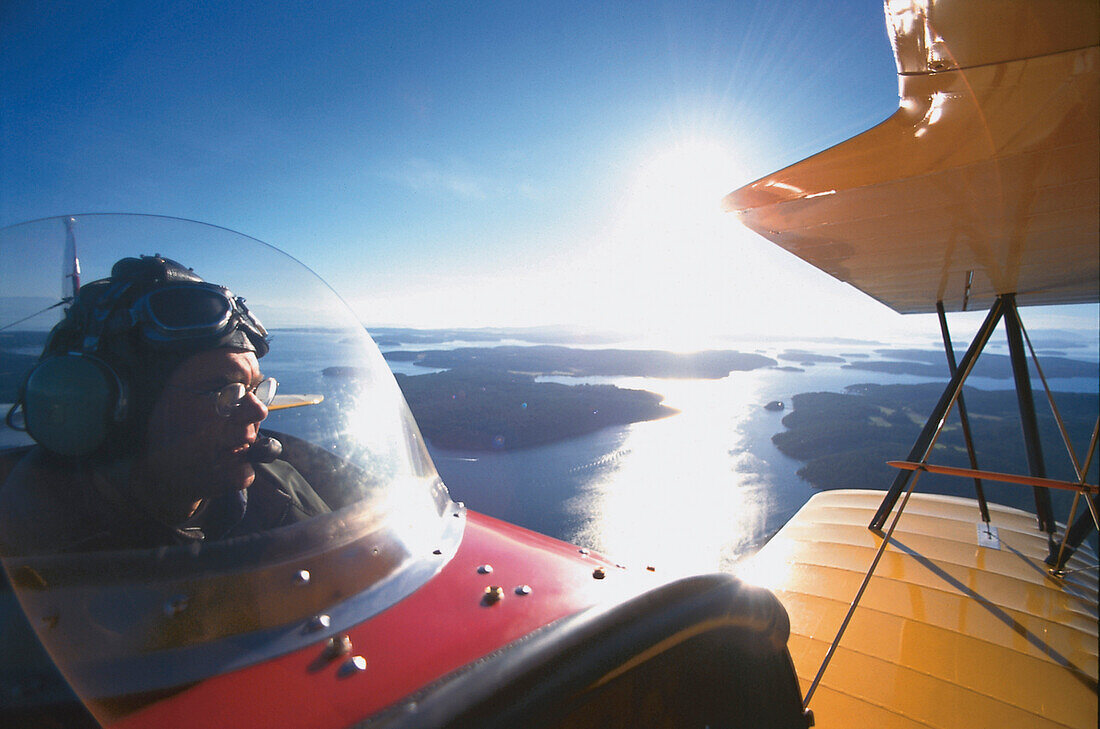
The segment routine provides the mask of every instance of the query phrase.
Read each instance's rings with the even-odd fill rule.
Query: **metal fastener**
[[[442,550],[438,549],[434,549],[436,550],[433,550],[433,555],[440,555],[442,554]]]
[[[327,629],[331,626],[331,619],[329,615],[325,614],[320,614],[312,617],[307,624],[307,631],[312,632],[318,632]]]
[[[176,595],[166,601],[164,608],[164,614],[168,617],[172,617],[181,613],[188,608],[188,599],[186,595]]]
[[[483,603],[490,605],[495,604],[504,599],[504,589],[500,586],[489,586],[484,590]]]
[[[335,658],[350,653],[352,649],[352,643],[348,635],[338,636],[334,636],[329,639],[326,644],[325,653],[326,657],[331,658]]]
[[[489,564],[483,564],[477,568],[478,574],[489,574],[493,572],[493,567]]]
[[[349,676],[366,670],[367,664],[366,658],[360,655],[351,658],[342,665],[339,670],[339,676],[344,677]]]
[[[589,550],[584,548],[581,548],[577,550],[581,555],[585,555],[586,556],[590,554]]]
[[[522,596],[531,595],[532,589],[529,585],[526,584],[515,587],[515,593]]]
[[[606,575],[605,569],[602,567],[597,567],[593,572],[593,578],[600,580],[604,579]]]
[[[311,577],[311,573],[307,570],[303,569],[298,571],[295,575],[294,580],[296,584],[304,586],[309,584]]]

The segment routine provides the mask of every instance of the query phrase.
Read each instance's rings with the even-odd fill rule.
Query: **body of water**
[[[806,364],[790,358],[780,359],[781,367],[733,373],[719,381],[616,377],[548,377],[540,379],[568,384],[608,384],[657,392],[680,413],[660,420],[604,429],[595,433],[539,447],[503,452],[460,451],[428,447],[438,470],[454,498],[479,511],[564,540],[599,550],[625,564],[643,564],[678,573],[726,570],[782,526],[815,491],[796,474],[802,464],[781,454],[772,443],[794,394],[817,391],[839,392],[856,383],[909,384],[928,382],[930,378],[845,369],[843,363],[881,359],[881,343],[766,342],[755,345],[741,341],[729,347],[774,357],[799,349],[844,360]],[[265,373],[279,378],[282,393],[327,393],[340,383],[321,374],[325,367],[357,365],[358,353],[352,345],[326,341],[327,350],[316,346],[323,333],[285,330],[274,332],[271,353],[260,363]],[[1096,392],[1100,387],[1096,378],[1050,380],[1055,391]],[[982,389],[1011,390],[1012,380],[973,378],[967,384]],[[394,371],[418,375],[436,371],[406,363],[389,363]],[[0,445],[30,442],[25,435],[6,430]],[[273,413],[269,425],[277,429],[283,418],[302,417],[302,412]],[[773,399],[787,403],[787,409],[777,412],[763,409]],[[885,488],[888,484],[851,483],[852,488]],[[338,407],[335,398],[317,407]],[[457,345],[452,343],[422,347],[428,349]],[[321,350],[328,361],[317,361]]]
[[[604,553],[624,563],[653,565],[677,572],[726,570],[780,528],[816,490],[796,474],[803,464],[780,453],[770,439],[783,428],[781,421],[786,411],[766,411],[763,406],[774,399],[789,404],[794,393],[843,390],[856,383],[915,384],[933,381],[928,378],[844,369],[841,361],[802,366],[796,371],[771,368],[733,373],[719,381],[613,377],[545,377],[540,380],[574,384],[608,384],[657,392],[681,413],[665,419],[614,428],[546,446],[503,452],[477,452],[430,448],[436,466],[455,499],[466,502],[468,507]],[[1100,384],[1092,378],[1049,380],[1054,391],[1096,392]],[[1012,390],[1012,380],[974,377],[968,385],[987,390]],[[860,347],[843,344],[846,361],[856,361],[858,354],[873,359],[875,346]],[[741,347],[742,351],[757,351],[774,357],[785,349]],[[852,488],[886,488],[888,483],[852,483]],[[995,502],[996,487],[986,491]]]

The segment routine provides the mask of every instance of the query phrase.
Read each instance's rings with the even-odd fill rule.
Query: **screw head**
[[[495,604],[504,599],[504,589],[500,586],[489,586],[484,590],[483,603],[490,605]]]
[[[331,619],[329,615],[325,614],[320,614],[312,617],[309,621],[306,627],[309,632],[318,632],[327,629],[331,626]]]
[[[352,642],[347,634],[342,636],[334,636],[328,639],[325,649],[325,653],[326,657],[333,658],[348,654],[352,649]]]
[[[339,676],[345,677],[359,673],[366,670],[367,664],[365,657],[358,655],[350,658],[339,668]]]
[[[298,570],[294,577],[295,584],[302,586],[309,584],[311,577],[309,570],[301,569],[303,570]]]
[[[493,572],[493,567],[489,564],[482,564],[477,569],[478,574],[489,574]]]
[[[532,593],[532,589],[530,585],[525,584],[515,587],[515,594],[523,596],[529,595]]]
[[[168,617],[173,617],[181,613],[187,609],[188,605],[188,599],[186,595],[177,595],[168,599],[164,606],[164,614]]]
[[[606,570],[602,567],[598,567],[594,570],[592,575],[594,579],[601,580],[606,577]]]

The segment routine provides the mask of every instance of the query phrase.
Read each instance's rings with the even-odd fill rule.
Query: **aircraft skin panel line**
[[[853,726],[859,716],[872,716],[884,727],[1056,726],[1095,727],[1097,711],[1097,635],[1096,572],[1075,574],[1087,595],[1076,595],[1045,572],[1046,545],[1028,513],[990,503],[992,522],[1000,530],[1001,550],[976,546],[977,507],[975,500],[922,494],[913,493],[887,550],[809,706],[819,727]],[[745,580],[773,589],[791,617],[790,651],[805,692],[817,670],[880,538],[866,529],[867,516],[877,508],[882,491],[843,490],[818,493],[739,572]],[[959,537],[968,530],[969,542]]]
[[[1011,610],[992,603],[982,603],[982,611],[968,610],[970,598],[950,591],[910,585],[899,580],[876,583],[878,593],[866,604],[861,601],[860,610],[891,616],[941,631],[962,643],[976,641],[986,647],[1003,645],[993,640],[977,637],[1004,627],[1006,620],[1013,625],[1033,625],[1036,635],[1043,635],[1040,646],[1025,638],[1012,638],[1012,645],[1003,646],[1021,655],[1045,661],[1051,653],[1065,657],[1059,665],[1076,667],[1086,674],[1096,672],[1096,658],[1081,652],[1082,640],[1096,642],[1096,630],[1090,630],[1086,620],[1078,620],[1076,626],[1043,618],[1027,611]],[[813,570],[791,568],[791,578],[807,585],[798,593],[815,604],[820,601],[847,608],[852,591],[829,593],[816,589],[823,577],[832,580],[838,577],[852,579],[855,573],[836,575],[839,570],[828,568]],[[953,625],[946,618],[940,622],[933,622],[951,614],[953,610],[957,617]],[[907,601],[915,601],[914,595],[919,593],[921,603],[911,604]],[[906,604],[913,608],[905,613]]]
[[[895,683],[904,683],[907,687],[904,700],[895,695],[885,698],[871,691],[846,692],[824,684],[818,690],[819,702],[814,702],[817,707],[829,705],[829,716],[823,716],[823,710],[814,707],[815,726],[822,728],[866,726],[886,727],[892,729],[914,726],[938,729],[944,726],[997,729],[1008,727],[1071,728],[1085,725],[1049,716],[1049,703],[1037,710],[1028,710],[1009,701],[1003,701],[961,686],[957,682],[933,677],[911,669],[898,669],[873,654],[845,650],[842,646],[834,659],[848,661],[848,671],[866,676],[889,677]],[[791,651],[798,666],[801,658],[810,663],[819,663],[829,644],[828,640],[816,641],[817,654],[806,651],[800,636],[791,635]],[[859,718],[868,714],[880,716],[876,723],[865,722]],[[799,674],[804,690],[810,684],[810,677]],[[959,717],[953,721],[949,719],[950,714]]]

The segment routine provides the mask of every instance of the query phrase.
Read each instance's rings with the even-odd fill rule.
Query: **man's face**
[[[267,409],[250,391],[228,417],[219,416],[215,408],[215,398],[210,394],[231,383],[241,383],[250,389],[262,380],[256,355],[250,351],[223,348],[201,352],[186,359],[172,374],[154,406],[147,428],[144,461],[146,471],[165,493],[160,497],[182,503],[247,488],[256,477],[253,468],[246,458],[247,449],[257,440],[259,423],[269,414]]]

